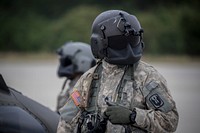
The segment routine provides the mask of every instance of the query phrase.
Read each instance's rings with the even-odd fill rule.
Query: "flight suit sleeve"
[[[145,99],[145,103],[147,107],[147,109],[145,109],[135,108],[136,114],[137,114],[135,120],[136,123],[134,125],[146,130],[146,131],[156,133],[164,133],[175,132],[176,128],[177,128],[179,116],[177,111],[175,103],[169,91],[166,86],[162,83],[160,81],[160,83],[153,81],[151,82],[145,86],[143,90]]]
[[[57,133],[73,133],[74,130],[76,125],[76,119],[80,111],[78,107],[77,108],[71,98],[69,98],[67,103],[59,110],[60,116],[59,125],[58,123]]]
[[[81,114],[81,110],[79,105],[76,104],[80,102],[81,104],[83,103],[83,99],[86,100],[84,99],[86,98],[82,98],[83,94],[81,93],[84,92],[84,89],[89,89],[90,84],[92,80],[92,74],[95,69],[97,66],[96,64],[96,66],[90,69],[81,76],[74,86],[70,93],[71,94],[67,102],[59,111],[61,117],[60,118],[59,125],[58,123],[57,133],[72,133],[76,132],[76,131],[78,127],[77,121]]]
[[[57,133],[73,133],[77,123],[76,123],[78,118],[80,114],[80,108],[76,106],[74,102],[71,97],[71,95],[68,99],[67,103],[59,110],[60,115],[60,119],[57,129]],[[79,90],[81,89],[80,85],[81,86],[82,79],[78,80],[78,81],[74,87],[74,88]],[[74,90],[75,89],[71,90],[70,95]]]

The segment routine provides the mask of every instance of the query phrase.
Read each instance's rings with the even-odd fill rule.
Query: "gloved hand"
[[[132,111],[122,106],[114,105],[116,106],[108,106],[105,112],[104,111],[105,116],[107,116],[111,123],[114,124],[127,124],[131,123],[130,118],[130,114],[131,116]]]

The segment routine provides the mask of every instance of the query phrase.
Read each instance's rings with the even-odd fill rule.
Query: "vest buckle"
[[[94,73],[93,75],[93,79],[97,80],[98,78],[99,80],[99,74],[98,73]]]

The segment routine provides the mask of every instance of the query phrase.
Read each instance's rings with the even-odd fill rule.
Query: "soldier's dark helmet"
[[[90,45],[82,42],[66,42],[62,47],[57,50],[57,53],[60,57],[60,65],[58,69],[57,73],[59,77],[66,77],[70,79],[71,79],[75,76],[72,75],[79,73],[82,74],[92,67],[93,66],[94,66],[96,62],[95,59],[92,54],[91,50]]]
[[[135,16],[121,10],[108,10],[98,15],[95,19],[92,25],[91,44],[91,46],[92,52],[95,58],[100,59],[104,59],[108,62],[112,64],[125,65],[133,64],[139,61],[142,55],[144,45],[142,39],[143,29],[142,29],[138,20]]]

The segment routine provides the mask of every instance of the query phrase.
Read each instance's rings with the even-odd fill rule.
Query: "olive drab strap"
[[[86,110],[90,111],[93,110],[93,111],[97,109],[97,100],[96,100],[98,96],[99,95],[97,95],[100,89],[100,82],[103,66],[102,68],[102,63],[101,60],[98,64],[98,65],[94,71],[93,76],[93,77],[89,91],[90,90],[89,94],[90,96],[89,95],[88,105],[86,109]],[[122,95],[123,89],[127,81],[133,81],[134,83],[134,72],[136,69],[138,65],[138,61],[137,63],[130,65],[126,65],[124,68],[124,73],[118,85],[116,90],[117,94],[115,98],[114,97],[114,102],[120,103]]]
[[[88,107],[89,92],[91,87],[92,81],[94,76],[94,72],[101,63],[101,60],[98,60],[96,64],[98,64],[92,68],[91,69],[90,74],[89,72],[83,80],[82,85],[82,90],[81,94],[82,98],[82,103],[80,107],[78,108],[86,109],[84,108]]]
[[[102,74],[103,66],[101,60],[97,65],[93,72],[90,86],[88,89],[88,93],[87,106],[82,111],[81,116],[79,120],[78,128],[77,133],[83,132],[98,133],[104,133],[106,129],[107,121],[100,115],[100,111],[98,107],[97,98],[98,100],[98,94],[100,90],[100,82]],[[124,69],[124,73],[117,87],[116,96],[114,100],[116,101],[114,102],[120,103],[124,86],[125,86],[126,82],[131,80],[134,81],[134,72],[136,68],[137,64],[133,65],[122,66]],[[125,127],[126,132],[130,130],[129,127]]]
[[[99,62],[99,63],[95,70],[93,74],[93,78],[91,84],[89,94],[88,105],[86,109],[89,112],[99,111],[96,109],[98,109],[97,106],[97,101],[98,93],[100,90],[100,81],[102,73],[103,68],[102,63],[103,62]]]
[[[134,63],[136,64],[130,65],[125,66],[124,71],[124,73],[122,77],[120,82],[117,87],[117,97],[114,99],[116,103],[121,104],[123,90],[125,85],[127,81],[132,81],[134,86],[134,71],[135,71],[138,64],[139,63]],[[125,133],[130,133],[132,132],[130,126],[126,125],[124,125],[125,131]]]
[[[99,62],[97,66],[94,71],[92,78],[91,84],[89,90],[89,97],[87,106],[82,110],[81,115],[79,119],[77,133],[85,132],[90,133],[104,133],[106,129],[107,121],[104,120],[102,116],[99,115],[99,111],[97,103],[98,93],[100,89],[100,83],[99,81],[101,78],[103,66],[102,68],[102,62]]]
[[[120,103],[122,95],[123,89],[126,83],[126,82],[131,80],[134,81],[134,72],[137,66],[137,64],[133,65],[129,65],[125,66],[124,71],[124,73],[120,82],[118,86],[117,87],[117,96],[114,100],[118,103]]]

